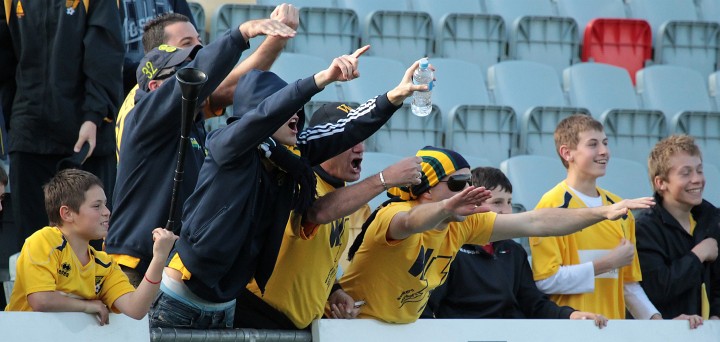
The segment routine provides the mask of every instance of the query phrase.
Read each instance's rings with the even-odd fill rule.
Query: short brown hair
[[[565,145],[572,150],[576,149],[579,142],[579,136],[581,132],[592,131],[604,132],[604,127],[600,122],[588,115],[580,114],[574,114],[564,119],[558,124],[554,133],[554,139],[557,153],[561,160],[565,168],[570,167],[568,163],[560,154],[560,146]]]
[[[147,22],[143,29],[144,30],[142,40],[144,51],[146,53],[159,46],[165,43],[167,39],[165,35],[165,27],[178,22],[190,22],[189,18],[184,15],[176,13],[165,13]]]
[[[102,182],[98,177],[89,172],[77,169],[66,169],[59,172],[46,184],[43,187],[46,211],[50,225],[61,226],[62,222],[59,212],[60,206],[66,206],[75,212],[79,212],[80,207],[85,200],[85,193],[92,187],[96,185],[102,187]]]
[[[648,158],[648,169],[650,180],[654,190],[656,191],[654,179],[657,176],[666,181],[670,170],[670,158],[679,153],[686,153],[691,156],[698,156],[702,160],[702,154],[693,137],[686,135],[671,135],[658,142],[653,148]]]

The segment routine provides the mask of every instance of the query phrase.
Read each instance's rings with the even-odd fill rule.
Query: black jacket
[[[114,128],[113,119],[121,102],[122,90],[121,72],[124,48],[117,1],[92,0],[76,1],[55,0],[35,1],[22,1],[21,12],[17,12],[19,0],[4,0],[11,10],[5,14],[5,6],[0,6],[0,15],[8,18],[9,30],[17,64],[15,79],[17,88],[10,115],[10,151],[17,151],[40,154],[71,155],[81,124],[86,121],[93,121],[97,126],[97,143],[93,155],[106,156],[114,153]]]
[[[221,302],[235,299],[253,276],[262,290],[272,273],[290,211],[292,183],[284,172],[269,166],[268,161],[256,147],[283,125],[315,94],[320,91],[311,77],[290,84],[276,92],[269,96],[267,89],[258,85],[251,75],[245,75],[239,82],[235,92],[234,111],[239,117],[227,126],[210,132],[207,139],[208,155],[203,165],[195,191],[185,203],[183,215],[183,229],[176,246],[182,261],[193,276],[185,283],[195,294],[207,300]],[[364,140],[382,126],[398,108],[390,103],[386,95],[381,95],[363,104],[329,129],[309,128],[299,133],[297,145],[303,155],[313,165],[317,165]],[[254,110],[249,104],[259,103]]]
[[[172,12],[182,14],[188,17],[193,26],[196,26],[190,9],[186,0],[120,0],[120,6],[121,20],[123,27],[123,33],[125,44],[125,54],[123,72],[124,93],[126,94],[137,84],[136,75],[136,71],[140,61],[145,55],[142,42],[143,28],[148,21],[163,14]]]
[[[565,306],[558,306],[536,287],[526,253],[522,246],[511,240],[502,240],[494,243],[495,254],[491,255],[480,246],[474,245],[463,245],[452,264],[446,283],[437,288],[431,293],[427,309],[423,316],[429,318],[434,313],[435,318],[536,318],[567,319],[575,309]]]
[[[163,226],[167,223],[179,141],[181,120],[181,92],[176,77],[170,77],[155,91],[146,94],[139,89],[136,97],[138,101],[125,120],[125,126],[115,189],[113,196],[114,209],[106,242],[106,252],[130,255],[142,259],[138,271],[143,272],[151,260],[153,241],[148,238],[153,228]],[[233,29],[199,51],[188,67],[198,68],[207,74],[208,79],[199,94],[197,104],[201,104],[227,76],[248,46],[238,29]],[[205,155],[205,130],[202,115],[198,115],[197,119],[191,127],[190,143],[186,152],[183,182],[178,193],[180,207],[194,190]],[[175,221],[179,227],[182,210],[178,210]]]
[[[673,318],[681,314],[701,314],[701,284],[705,281],[710,303],[710,315],[720,315],[720,262],[703,264],[691,250],[696,245],[708,237],[719,238],[720,213],[713,205],[706,201],[690,210],[697,224],[692,236],[687,233],[662,205],[663,199],[656,192],[655,197],[656,205],[652,208],[641,211],[636,217],[636,240],[642,274],[642,286],[651,301],[665,318]]]

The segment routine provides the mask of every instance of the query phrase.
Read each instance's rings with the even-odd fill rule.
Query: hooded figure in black
[[[291,209],[301,213],[312,203],[315,185],[311,167],[335,156],[367,138],[380,128],[398,108],[404,98],[391,102],[386,93],[371,99],[336,122],[321,125],[300,131],[304,121],[303,107],[312,96],[322,90],[319,85],[325,86],[335,81],[348,79],[336,64],[337,58],[330,67],[313,76],[288,85],[272,72],[252,71],[241,78],[235,92],[233,117],[228,122],[228,126],[209,133],[206,141],[207,153],[195,191],[186,201],[183,212],[183,230],[176,245],[176,253],[171,254],[170,268],[183,272],[183,282],[192,293],[204,300],[216,303],[234,300],[253,276],[263,290],[273,269]]]

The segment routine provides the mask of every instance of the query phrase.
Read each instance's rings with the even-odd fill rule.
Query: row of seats
[[[580,63],[565,69],[562,82],[550,66],[526,61],[505,61],[489,67],[486,75],[478,66],[464,61],[438,58],[430,60],[437,70],[437,79],[433,94],[434,110],[426,117],[417,117],[411,114],[408,100],[386,125],[366,143],[369,151],[406,155],[423,145],[445,146],[472,156],[485,158],[496,164],[512,156],[524,154],[555,156],[553,133],[558,122],[569,115],[577,113],[591,115],[604,124],[613,156],[635,160],[644,160],[654,144],[668,134],[679,133],[694,135],[703,150],[710,151],[720,148],[720,114],[717,110],[720,100],[716,93],[720,79],[715,73],[712,97],[708,96],[708,83],[694,70],[674,66],[656,65],[639,71],[636,90],[624,69],[601,63]],[[319,106],[327,102],[342,101],[355,105],[395,87],[399,82],[407,66],[395,60],[377,57],[363,57],[360,66],[360,78],[346,83],[336,83],[315,96],[305,109],[309,115]],[[270,69],[289,82],[311,75],[329,64],[318,57],[284,52]],[[706,159],[720,166],[720,155],[707,153]]]
[[[297,37],[288,44],[285,51],[315,55],[329,60],[339,54],[352,52],[362,44],[372,44],[370,55],[392,58],[408,63],[422,56],[462,59],[477,64],[484,68],[506,59],[531,60],[551,65],[559,72],[575,62],[592,60],[626,67],[634,81],[635,72],[653,60],[659,64],[670,64],[690,67],[706,75],[716,70],[720,59],[720,17],[709,15],[718,1],[702,1],[704,10],[699,13],[692,0],[628,0],[627,9],[622,0],[593,0],[589,1],[567,0],[469,0],[445,2],[433,1],[338,0],[334,1],[307,0],[294,2],[300,9],[300,24]],[[211,39],[249,19],[267,17],[279,1],[260,0],[257,5],[224,3],[212,16],[210,33]],[[257,47],[263,38],[258,36],[251,46]],[[655,38],[655,53],[653,58],[653,34]]]
[[[543,194],[549,190],[566,177],[566,171],[557,157],[553,158],[544,156],[524,155],[510,158],[498,164],[493,163],[486,159],[466,157],[472,168],[482,166],[490,166],[499,167],[507,176],[513,185],[513,208],[515,212],[530,210],[536,206]],[[619,158],[611,158],[605,176],[598,179],[598,186],[608,190],[623,198],[634,198],[653,195],[647,171],[647,166],[637,161]],[[363,158],[361,174],[361,179],[374,175],[403,158],[403,156],[384,153],[366,152]],[[707,182],[704,193],[704,198],[717,206],[720,202],[720,171],[714,164],[704,163],[704,172]],[[368,203],[374,209],[388,198],[383,192]]]

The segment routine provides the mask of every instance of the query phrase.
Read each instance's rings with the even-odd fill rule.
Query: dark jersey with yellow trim
[[[0,39],[11,39],[17,63],[15,78],[17,90],[13,102],[10,117],[9,148],[13,151],[41,154],[71,155],[80,127],[85,120],[97,124],[97,143],[93,156],[106,156],[114,153],[114,126],[112,122],[121,100],[122,92],[121,70],[124,48],[117,1],[67,0],[49,0],[41,1],[5,0],[0,14],[8,23],[9,37],[0,35]]]

